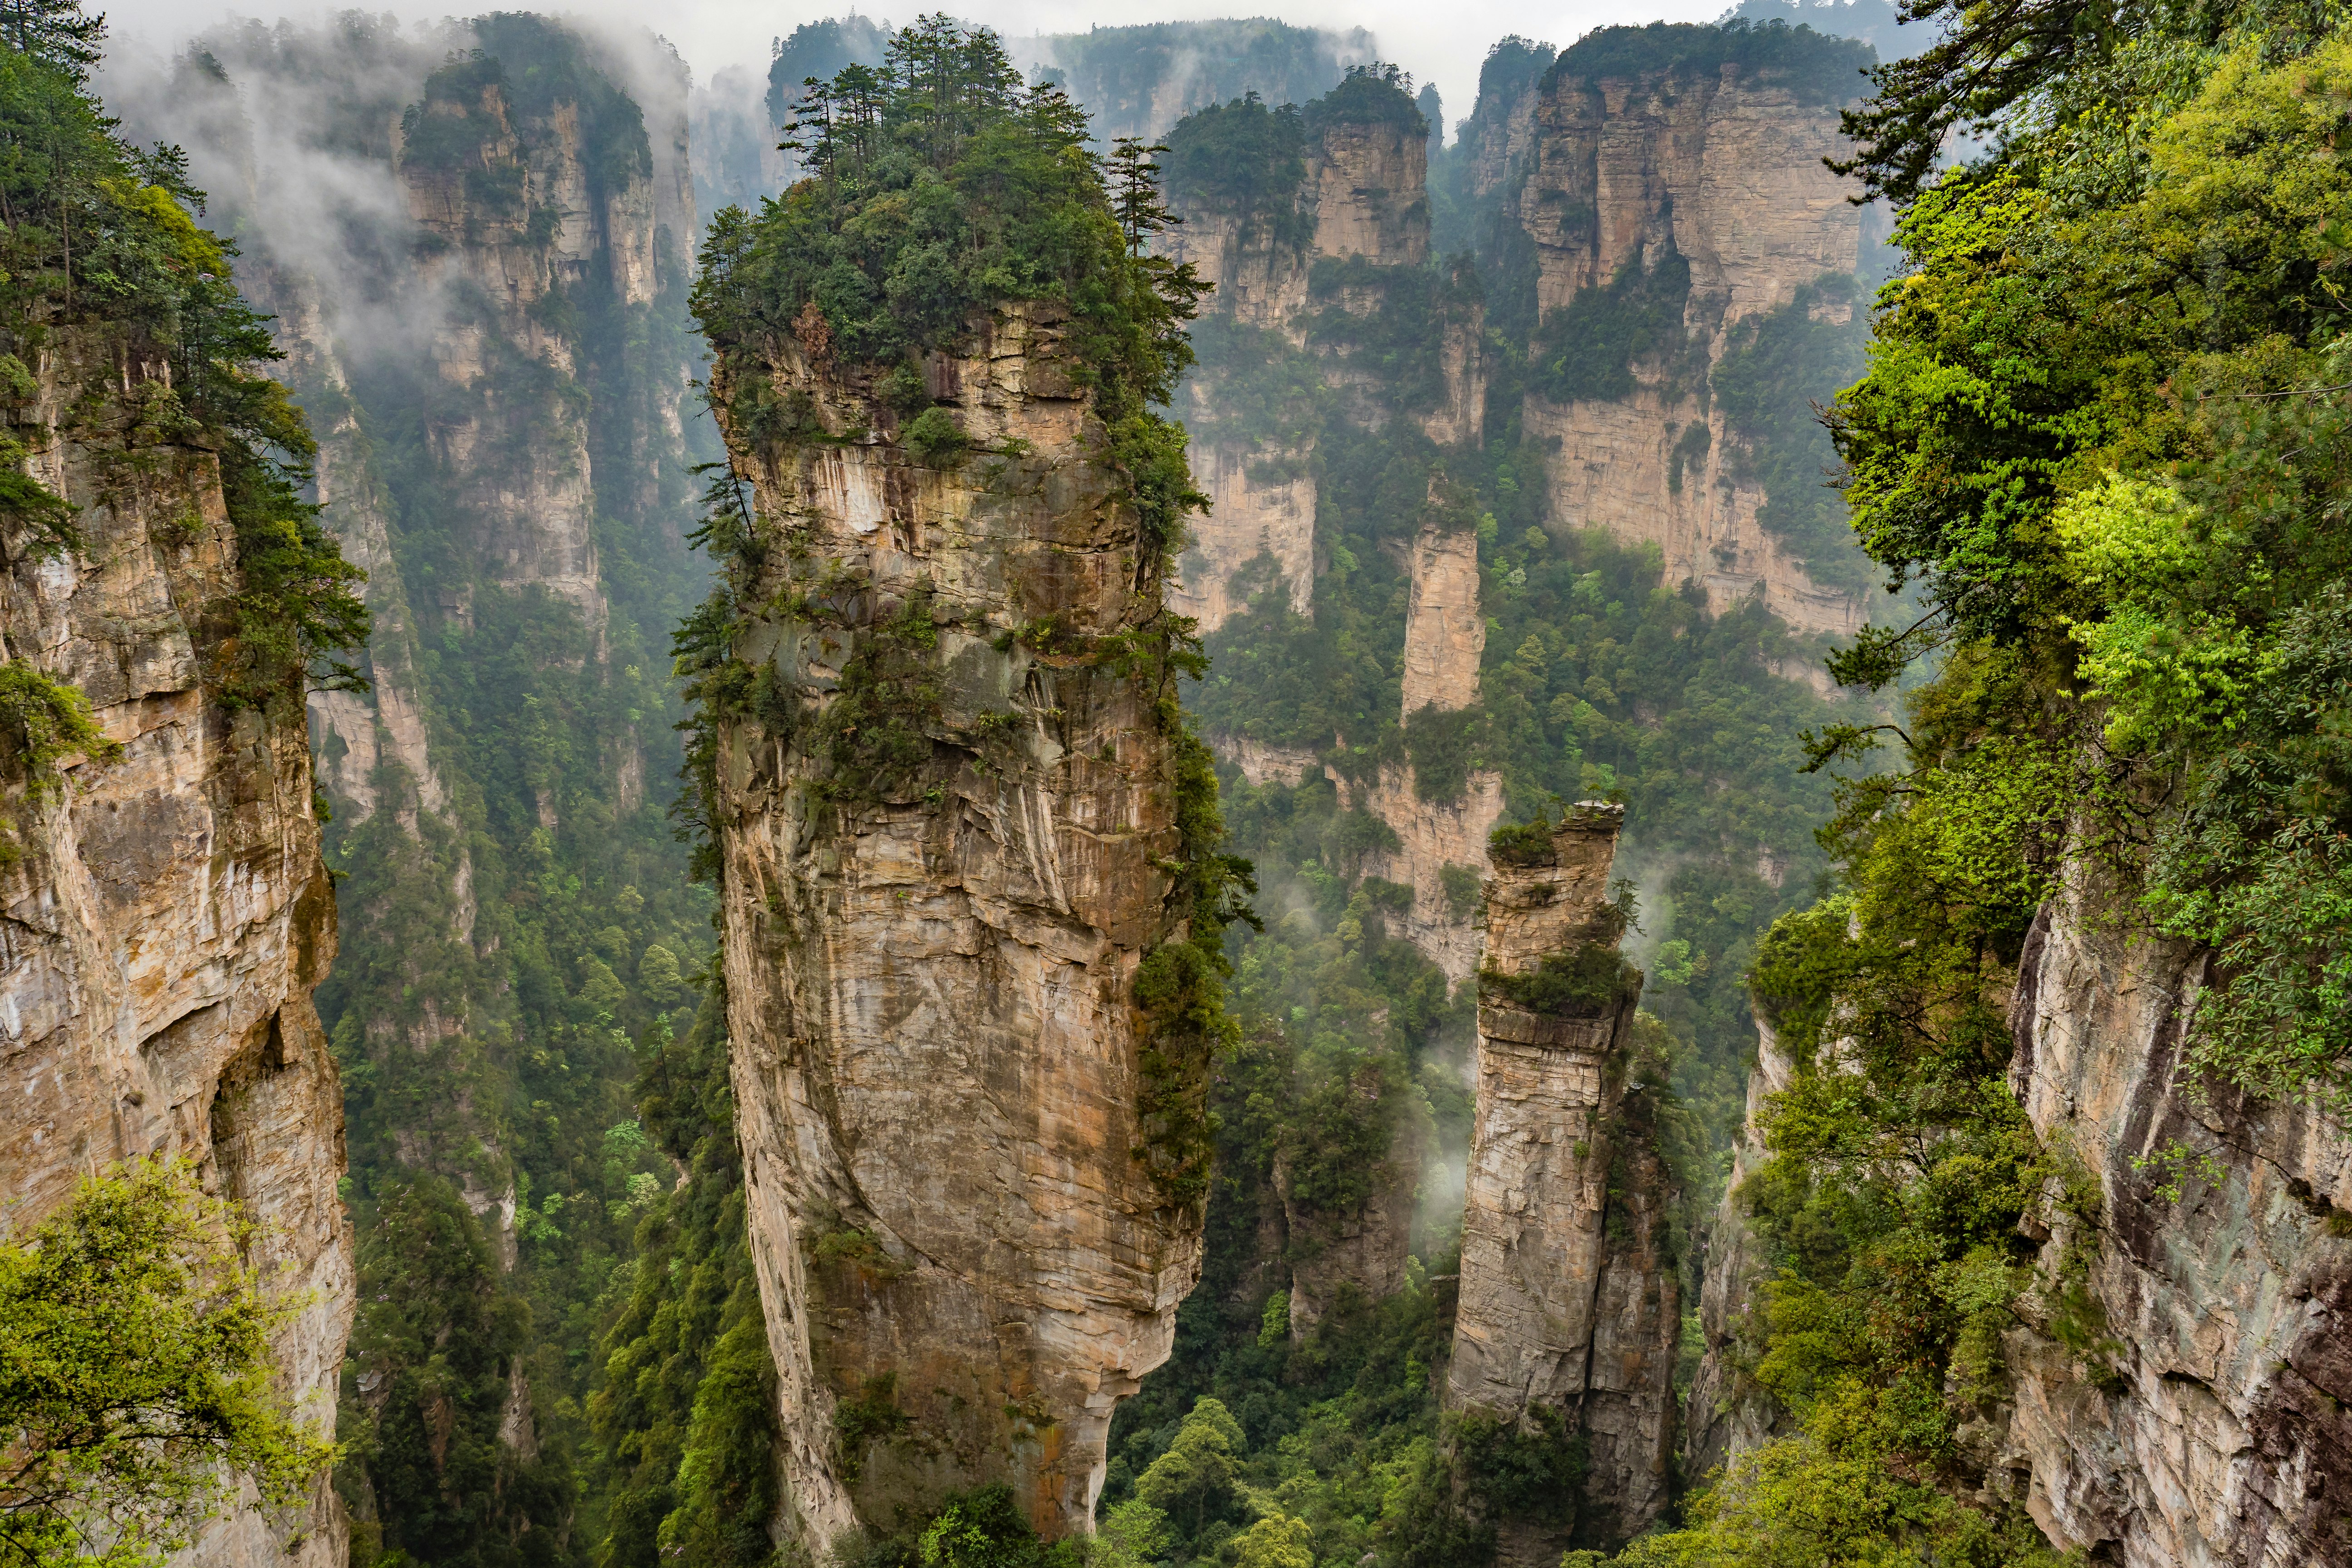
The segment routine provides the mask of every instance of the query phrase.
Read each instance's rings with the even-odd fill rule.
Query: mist
[[[1707,21],[1724,13],[1728,0],[1644,0],[1632,5],[1580,0],[1535,6],[1475,0],[1465,5],[1434,8],[1380,0],[1348,5],[1334,0],[1292,0],[1279,8],[1208,4],[1078,4],[1074,0],[989,1],[944,8],[971,21],[986,23],[1013,41],[1144,23],[1263,16],[1344,36],[1361,29],[1379,56],[1438,86],[1453,120],[1466,116],[1475,94],[1478,68],[1490,45],[1509,33],[1546,38],[1562,47],[1595,26],[1657,21]],[[688,0],[662,9],[653,24],[691,68],[695,84],[738,106],[762,94],[772,42],[803,23],[849,13],[848,4],[757,9],[719,0]],[[216,35],[242,23],[225,14],[210,17],[166,0],[130,0],[107,7],[115,39],[161,59],[175,56],[193,34]],[[647,13],[618,0],[597,0],[594,4],[549,8],[549,15],[607,37],[646,27]],[[374,27],[402,26],[413,37],[448,27],[446,7],[390,9],[364,19]],[[313,31],[337,13],[316,4],[264,2],[244,14],[268,25],[287,19]],[[865,5],[878,20],[908,21],[921,7],[895,12]],[[745,77],[759,81],[757,94],[744,93]],[[1016,63],[1025,68],[1037,62],[1016,52]]]

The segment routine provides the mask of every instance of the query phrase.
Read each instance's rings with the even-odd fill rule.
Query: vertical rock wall
[[[1760,1118],[1768,1098],[1789,1088],[1794,1070],[1772,1027],[1759,1013],[1759,1058],[1748,1080],[1745,1118],[1724,1197],[1705,1228],[1700,1321],[1704,1342],[1703,1356],[1685,1402],[1684,1474],[1697,1480],[1722,1468],[1735,1454],[1759,1447],[1787,1427],[1786,1412],[1742,1375],[1743,1334],[1767,1270],[1765,1258],[1740,1205],[1739,1186],[1764,1161]]]
[[[766,373],[786,395],[805,395],[833,439],[735,455],[754,483],[767,554],[734,646],[776,695],[725,724],[720,762],[725,963],[753,1248],[783,1393],[788,1484],[802,1536],[812,1549],[908,1525],[948,1490],[1003,1479],[1049,1538],[1087,1530],[1114,1404],[1170,1353],[1176,1306],[1200,1276],[1199,1215],[1169,1205],[1153,1181],[1136,1106],[1147,1089],[1130,990],[1142,953],[1170,934],[1168,859],[1178,852],[1168,738],[1156,726],[1147,684],[1055,641],[1034,649],[1015,633],[1048,616],[1080,641],[1143,627],[1160,613],[1159,582],[1101,456],[1103,431],[1064,365],[1056,310],[1003,307],[965,358],[932,357],[934,392],[951,398],[977,449],[956,467],[924,468],[889,436],[843,434],[891,424],[816,341],[782,337]],[[866,767],[846,724],[917,735],[897,769]]]
[[[2032,1294],[2003,1346],[2014,1384],[2010,1405],[1973,1439],[1990,1486],[2023,1503],[2056,1547],[2134,1568],[2175,1564],[2321,1563],[2352,1560],[2352,1142],[2339,1124],[2314,1110],[2249,1102],[2176,1080],[2184,1026],[2210,974],[2208,955],[2184,945],[2128,937],[2074,889],[2046,907],[2027,942],[2011,1017],[2015,1047],[2011,1082],[2044,1146],[2067,1155],[2097,1186],[2096,1215],[2081,1221],[2062,1213],[2043,1247],[2043,1277],[2063,1279],[2070,1254],[2085,1264],[2098,1339],[2082,1354],[2058,1343],[2060,1303]],[[2178,1180],[2177,1200],[2158,1189]]]
[[[1216,205],[1193,206],[1168,239],[1171,257],[1191,262],[1215,288],[1209,309],[1225,320],[1307,348],[1312,317],[1329,304],[1362,316],[1381,308],[1379,288],[1348,289],[1332,300],[1311,297],[1308,280],[1316,261],[1360,258],[1379,268],[1423,268],[1431,261],[1426,139],[1401,121],[1368,124],[1342,121],[1307,132],[1303,179],[1276,212],[1241,212]],[[1194,453],[1196,476],[1213,500],[1212,510],[1192,522],[1192,540],[1168,602],[1211,633],[1248,602],[1232,580],[1243,566],[1269,553],[1296,612],[1306,614],[1312,594],[1317,495],[1313,441],[1296,447],[1269,444],[1264,432],[1225,429],[1219,422],[1221,368],[1211,363],[1189,382],[1185,419],[1202,433]],[[1486,385],[1481,308],[1467,302],[1448,311],[1441,351],[1444,390],[1437,407],[1415,414],[1416,423],[1441,447],[1475,441],[1483,433]],[[1344,353],[1318,348],[1323,381],[1375,427],[1388,418],[1386,374],[1351,369]],[[1281,237],[1287,231],[1307,237],[1295,244]]]
[[[2001,1343],[2009,1394],[1960,1432],[1964,1460],[1989,1499],[2022,1506],[2056,1548],[2126,1568],[2336,1563],[2352,1554],[2352,1421],[2343,1397],[2352,1369],[2352,1143],[2340,1125],[2315,1110],[2259,1103],[2177,1079],[2183,1038],[2210,967],[2201,949],[2131,935],[2096,907],[2099,891],[2074,887],[2044,908],[2028,938],[2011,1008],[2012,1086],[2042,1143],[2091,1205],[2053,1203],[2036,1276]],[[1689,1470],[1697,1475],[1783,1431],[1788,1415],[1738,1375],[1741,1319],[1765,1266],[1735,1206],[1737,1184],[1756,1163],[1755,1110],[1788,1083],[1791,1066],[1767,1029],[1749,1091],[1750,1126],[1725,1210],[1710,1227],[1702,1312],[1707,1348],[1690,1397]],[[2072,1281],[2083,1297],[2062,1302],[2059,1283]]]
[[[34,794],[22,773],[4,780],[12,857],[0,874],[0,1185],[11,1201],[0,1223],[19,1233],[68,1200],[78,1177],[111,1162],[161,1152],[194,1156],[208,1187],[244,1205],[268,1228],[261,1244],[278,1287],[310,1298],[271,1346],[299,1415],[332,1430],[337,1380],[353,1310],[352,1247],[336,1186],[345,1166],[341,1087],[310,996],[336,949],[335,909],[320,850],[306,736],[299,719],[225,707],[209,676],[226,630],[221,604],[240,590],[236,544],[214,453],[193,446],[128,442],[141,400],[164,384],[165,365],[140,361],[113,341],[58,330],[35,368],[41,393],[9,416],[42,482],[80,508],[81,547],[46,555],[10,537],[0,587],[0,655],[82,688],[123,756],[108,766],[68,759],[54,794]],[[343,1512],[322,1479],[306,1519],[271,1522],[250,1511],[211,1524],[184,1560],[199,1568],[336,1567],[346,1550]],[[288,1527],[307,1532],[289,1552]]]
[[[1800,288],[1856,267],[1862,212],[1846,201],[1852,190],[1821,163],[1843,150],[1836,110],[1780,86],[1743,79],[1735,65],[1600,75],[1580,72],[1572,49],[1548,76],[1534,112],[1534,142],[1517,215],[1538,254],[1538,306],[1547,313],[1570,306],[1581,289],[1607,287],[1625,268],[1654,269],[1672,253],[1689,264],[1690,288],[1683,316],[1696,363],[1636,368],[1637,386],[1625,398],[1554,403],[1531,393],[1524,415],[1528,436],[1560,443],[1550,468],[1554,516],[1570,526],[1601,526],[1622,540],[1657,544],[1670,583],[1696,578],[1718,609],[1760,588],[1767,606],[1798,630],[1852,634],[1867,617],[1862,597],[1816,584],[1786,543],[1761,528],[1762,486],[1741,471],[1739,441],[1705,394],[1704,372],[1723,356],[1738,324],[1790,303]],[[1480,161],[1507,166],[1513,142],[1504,115]],[[1843,321],[1850,305],[1820,307]]]
[[[1461,1281],[1446,1396],[1449,1407],[1534,1431],[1552,1417],[1586,1445],[1589,1469],[1572,1530],[1502,1521],[1501,1561],[1533,1565],[1555,1562],[1570,1540],[1615,1542],[1640,1531],[1664,1508],[1675,1408],[1672,1379],[1680,1310],[1677,1277],[1665,1247],[1673,1184],[1648,1130],[1644,1107],[1626,1081],[1626,1047],[1640,988],[1637,974],[1605,1001],[1538,1013],[1491,978],[1481,979],[1475,1117],[1464,1222]],[[1553,832],[1549,851],[1500,856],[1486,887],[1486,974],[1534,975],[1546,961],[1601,946],[1613,961],[1619,925],[1607,900],[1622,808],[1589,803],[1574,807]]]

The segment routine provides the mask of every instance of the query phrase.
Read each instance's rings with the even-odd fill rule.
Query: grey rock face
[[[1155,1185],[1138,1104],[1149,1091],[1132,985],[1144,952],[1173,933],[1168,867],[1177,851],[1171,751],[1145,676],[1020,632],[1048,621],[1085,639],[1137,631],[1160,613],[1160,583],[1103,458],[1104,430],[1066,370],[1056,310],[1008,306],[986,324],[975,353],[929,366],[978,449],[956,466],[925,466],[885,435],[736,451],[772,542],[736,655],[762,668],[783,700],[728,721],[720,756],[725,961],[752,1242],[782,1387],[787,1480],[800,1535],[818,1551],[860,1530],[894,1531],[954,1489],[1004,1479],[1048,1538],[1088,1529],[1114,1405],[1170,1353],[1177,1305],[1200,1277],[1200,1216]],[[765,371],[838,437],[875,417],[862,390],[831,365],[820,330],[780,342]],[[918,737],[904,773],[866,788],[847,778],[818,727],[847,700],[871,701]],[[860,655],[877,658],[895,645],[894,676],[852,697]]]
[[[1445,1396],[1449,1407],[1534,1430],[1552,1418],[1587,1444],[1589,1468],[1572,1539],[1614,1542],[1639,1532],[1664,1508],[1675,1415],[1672,1376],[1680,1311],[1678,1282],[1665,1247],[1673,1185],[1624,1070],[1638,986],[1595,1006],[1538,1013],[1489,978],[1481,986],[1475,1110],[1465,1215],[1460,1296]],[[1606,900],[1622,808],[1586,803],[1557,826],[1549,855],[1533,864],[1499,860],[1487,882],[1486,972],[1509,977],[1535,973],[1545,958],[1602,943],[1613,957],[1618,927]],[[1572,1531],[1503,1520],[1501,1551],[1508,1563],[1556,1562]]]

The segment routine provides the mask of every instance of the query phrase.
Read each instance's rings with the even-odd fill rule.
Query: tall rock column
[[[345,1168],[341,1087],[310,996],[336,950],[335,910],[312,810],[312,775],[298,695],[260,708],[230,703],[216,677],[231,626],[222,608],[245,588],[216,451],[191,444],[134,440],[141,409],[163,392],[165,369],[101,332],[55,328],[34,366],[39,392],[8,411],[37,479],[78,509],[76,543],[45,552],[12,521],[0,578],[0,658],[80,688],[121,756],[110,763],[62,758],[58,779],[29,778],[12,738],[0,782],[0,1190],[8,1200],[0,1226],[18,1236],[68,1201],[79,1176],[117,1161],[156,1153],[194,1157],[208,1188],[236,1201],[265,1227],[254,1258],[274,1287],[308,1300],[272,1339],[280,1385],[301,1419],[332,1431],[336,1385],[353,1310],[352,1244],[336,1185]],[[345,1558],[344,1513],[323,1477],[303,1519],[271,1521],[250,1510],[208,1523],[184,1560],[196,1568],[332,1568]]]
[[[859,1528],[888,1533],[919,1521],[950,1490],[1002,1479],[1048,1538],[1088,1529],[1114,1405],[1171,1352],[1176,1307],[1200,1275],[1200,1211],[1163,1181],[1196,1087],[1158,1050],[1135,1001],[1139,966],[1175,929],[1176,739],[1161,727],[1150,660],[1118,656],[1148,646],[1161,613],[1159,575],[1105,455],[1105,431],[1068,370],[1060,307],[1009,304],[975,326],[967,355],[929,357],[930,389],[974,445],[963,458],[919,458],[872,397],[870,373],[835,364],[819,317],[770,340],[758,371],[720,367],[714,384],[723,410],[776,396],[809,434],[766,446],[730,427],[736,466],[756,492],[756,553],[732,635],[733,659],[757,672],[716,729],[725,965],[752,1243],[782,1392],[787,1481],[801,1538],[820,1552]]]
[[[1445,1399],[1452,1409],[1523,1432],[1583,1440],[1588,1465],[1572,1518],[1497,1520],[1503,1563],[1552,1563],[1570,1542],[1618,1542],[1654,1521],[1665,1502],[1675,1407],[1672,1379],[1680,1308],[1676,1274],[1666,1247],[1672,1181],[1652,1135],[1646,1094],[1628,1079],[1629,1046],[1641,978],[1616,952],[1622,923],[1610,901],[1610,878],[1622,807],[1584,802],[1558,822],[1516,829],[1497,845],[1486,890],[1488,931],[1481,976],[1475,1121],[1465,1199],[1460,1298]]]

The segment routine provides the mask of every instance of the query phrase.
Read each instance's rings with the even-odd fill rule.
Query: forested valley
[[[528,13],[204,24],[142,38],[58,0],[0,7],[0,1073],[18,1102],[0,1137],[0,1563],[391,1568],[1643,1568],[2350,1560],[2352,928],[2342,275],[2351,222],[2352,29],[2306,0],[1841,0],[1494,43],[1463,106],[1362,30],[1222,19],[1020,36],[950,16],[803,19],[705,77],[646,28]]]

